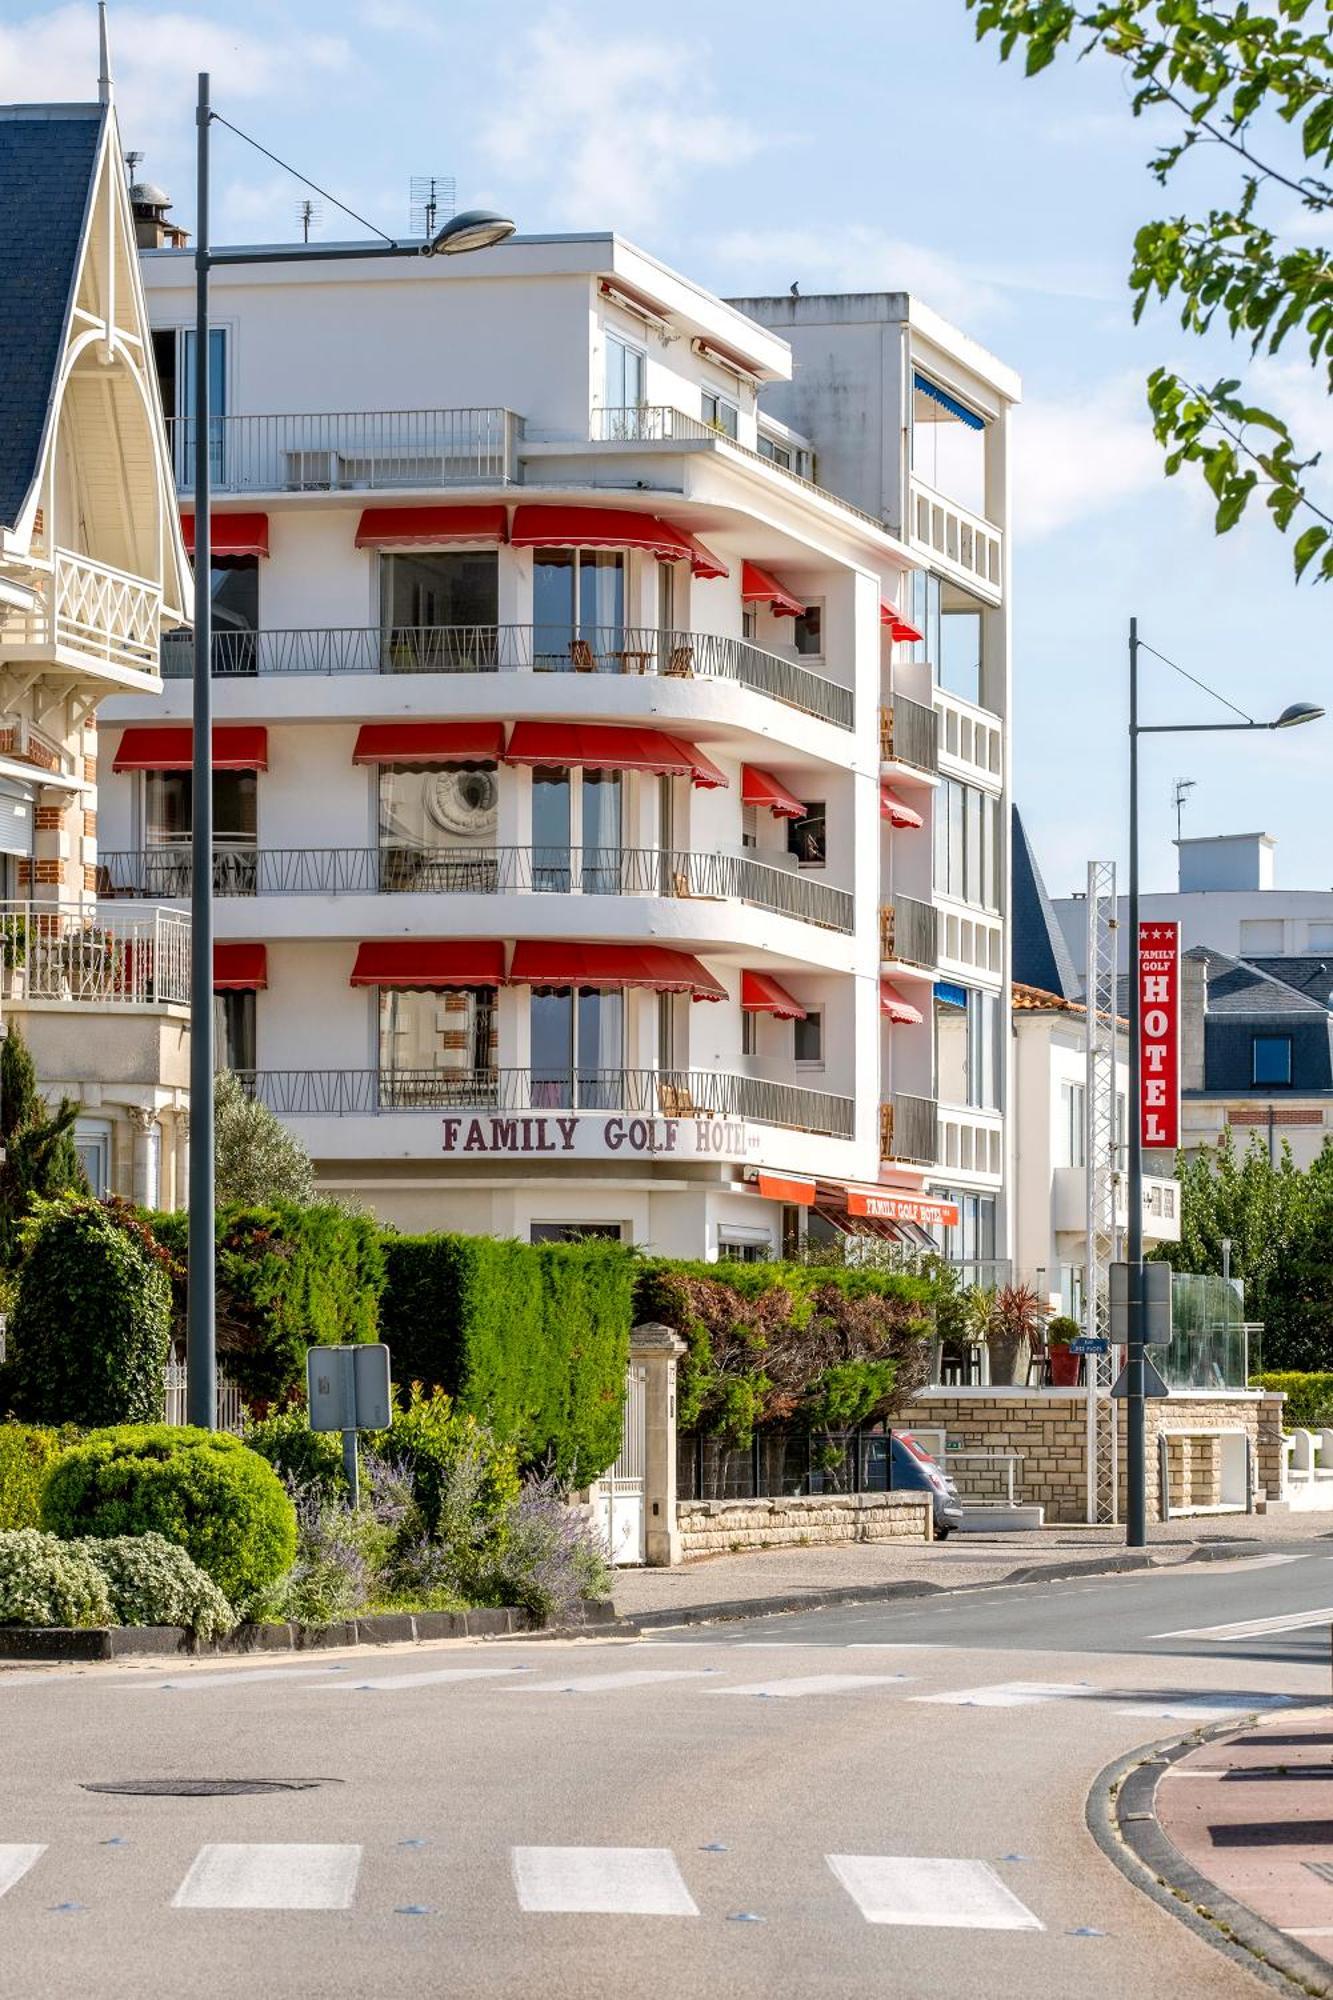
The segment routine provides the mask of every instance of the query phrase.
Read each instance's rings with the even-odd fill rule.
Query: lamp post
[[[209,207],[210,131],[216,115],[211,106],[209,74],[198,74],[197,131],[196,306],[193,394],[196,611],[194,615],[191,876],[191,1036],[190,1089],[192,1118],[188,1200],[187,1420],[207,1430],[216,1428],[215,1207],[213,960],[211,598],[209,273],[218,266],[458,254],[495,245],[514,233],[514,221],[488,211],[472,210],[453,216],[426,242],[213,251],[210,240]]]
[[[1127,1259],[1129,1270],[1127,1326],[1127,1546],[1146,1546],[1146,1425],[1143,1281],[1143,1161],[1141,1114],[1141,1007],[1138,968],[1140,905],[1138,781],[1139,738],[1146,734],[1190,734],[1284,729],[1315,721],[1325,714],[1322,707],[1307,703],[1292,704],[1272,721],[1241,720],[1221,723],[1141,724],[1138,719],[1139,634],[1137,618],[1131,618],[1129,629],[1129,875],[1130,1006],[1129,1021],[1130,1118],[1127,1201],[1128,1208]]]

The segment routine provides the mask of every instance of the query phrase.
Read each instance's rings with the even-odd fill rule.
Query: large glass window
[[[989,910],[999,910],[1002,867],[1000,803],[995,796],[951,778],[945,778],[935,796],[934,887],[941,893]]]
[[[493,762],[425,769],[394,766],[380,766],[378,781],[378,820],[382,886],[386,889],[491,890],[497,886],[498,770]]]
[[[962,1267],[963,1280],[989,1284],[995,1283],[997,1276],[994,1265],[996,1254],[996,1197],[988,1194],[974,1194],[941,1189],[930,1191],[955,1204],[959,1211],[959,1222],[941,1231],[943,1253],[947,1260]]]
[[[386,667],[403,669],[442,669],[465,664],[495,664],[498,610],[498,558],[494,551],[420,551],[386,554],[381,558],[380,598]]]
[[[971,512],[982,514],[985,506],[985,421],[961,399],[926,375],[915,374],[912,402],[911,469],[918,478]]]
[[[534,664],[544,670],[615,671],[623,665],[625,560],[622,550],[544,550],[534,551],[533,590]]]
[[[802,818],[790,818],[786,821],[788,852],[796,857],[802,866],[823,867],[827,859],[826,804],[822,801],[808,801]]]
[[[703,421],[714,429],[733,439],[737,437],[739,412],[736,405],[716,392],[704,389],[701,399],[701,412]]]
[[[608,334],[606,338],[606,381],[605,404],[607,409],[621,411],[637,409],[645,402],[646,357],[643,351],[628,344],[614,335]]]
[[[1060,1089],[1061,1095],[1057,1166],[1082,1167],[1086,1165],[1086,1092],[1084,1083],[1063,1080]]]
[[[793,643],[797,652],[804,657],[823,657],[822,604],[811,604],[793,620]]]
[[[144,830],[146,846],[178,845],[188,841],[192,830],[192,771],[145,772],[144,789]],[[257,774],[252,771],[217,771],[213,773],[214,840],[217,847],[254,848],[257,837]]]
[[[393,1103],[407,1105],[414,1101],[430,1104],[476,1101],[476,1092],[490,1088],[495,1077],[496,1051],[495,991],[494,987],[444,990],[381,989],[379,996],[379,1061],[382,1093]]]
[[[935,988],[934,1005],[936,1072],[936,1095],[942,1103],[975,1109],[1000,1109],[1001,1064],[1000,1009],[997,995],[949,982],[939,982]]]
[[[256,1067],[256,996],[254,990],[230,990],[214,993],[215,1068],[243,1074],[253,1072]]]
[[[618,771],[589,769],[581,772],[582,842],[582,867],[581,886],[585,894],[619,894],[621,886],[621,812],[622,796],[621,775]]]
[[[623,1101],[624,995],[619,989],[533,988],[530,1004],[530,1053],[533,1107],[617,1109]]]
[[[259,623],[259,558],[253,556],[215,557],[211,570],[212,627],[215,671],[227,674],[252,675],[256,670],[256,634]]]
[[[982,616],[979,611],[947,610],[941,616],[939,650],[936,655],[938,683],[943,689],[979,706],[982,699]]]
[[[535,889],[566,894],[571,886],[570,838],[571,834],[571,772],[563,767],[536,767],[533,772],[532,797],[533,885]]]

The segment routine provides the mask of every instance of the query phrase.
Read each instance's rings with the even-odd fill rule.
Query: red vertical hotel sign
[[[1137,977],[1140,1014],[1140,1097],[1139,1112],[1142,1147],[1177,1149],[1180,1142],[1180,944],[1178,923],[1146,922],[1139,925]]]

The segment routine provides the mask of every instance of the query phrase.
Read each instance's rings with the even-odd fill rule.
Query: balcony
[[[560,1137],[531,1127],[572,1124],[577,1114],[636,1119],[658,1129],[640,1145],[626,1133],[623,1140],[625,1152],[649,1151],[678,1156],[745,1156],[745,1144],[714,1121],[744,1121],[847,1139],[854,1135],[854,1100],[801,1087],[721,1071],[626,1069],[550,1073],[512,1067],[481,1071],[399,1070],[273,1070],[248,1073],[242,1080],[252,1095],[283,1116],[375,1116],[392,1112],[448,1112],[478,1118],[517,1113],[530,1129],[495,1150],[541,1153],[577,1150],[547,1141]],[[697,1144],[664,1127],[695,1125]],[[602,1135],[603,1149],[620,1150],[616,1133]]]
[[[647,849],[583,850],[521,847],[427,848],[406,847],[265,849],[229,845],[214,851],[214,893],[219,896],[264,896],[418,894],[579,894],[593,896],[640,896],[739,902],[849,935],[853,929],[853,895],[802,873],[769,865],[750,856]],[[102,851],[99,868],[99,894],[105,901],[120,898],[182,900],[189,897],[192,871],[188,845],[168,845],[128,851]]]
[[[898,1161],[915,1164],[934,1165],[938,1157],[939,1137],[937,1107],[935,1099],[894,1092],[891,1100],[880,1105],[880,1158],[885,1161]]]
[[[906,896],[899,896],[880,910],[880,956],[882,962],[909,966],[931,973],[939,961],[939,912],[934,906]]]
[[[1002,725],[995,715],[938,687],[934,693],[934,703],[939,722],[939,756],[964,778],[994,788],[1003,782],[1003,750]]]
[[[952,1105],[940,1105],[939,1110],[939,1149],[935,1160],[942,1170],[960,1172],[999,1184],[1003,1170],[1003,1120],[998,1112],[958,1108]]]
[[[882,763],[906,766],[933,776],[939,770],[939,719],[934,708],[903,695],[896,695],[881,709],[880,730],[880,754]]]
[[[117,673],[127,670],[154,676],[157,672],[162,599],[160,589],[145,580],[63,549],[56,549],[51,572],[38,574],[32,581],[41,601],[31,613],[0,613],[0,644],[6,652],[43,660],[70,653]]]
[[[522,419],[501,406],[450,409],[220,416],[210,420],[210,475],[213,491],[228,494],[426,489],[514,483]],[[183,417],[167,421],[178,492],[188,495],[194,488],[195,420]]]
[[[854,719],[853,691],[789,659],[730,636],[628,627],[593,629],[574,639],[568,629],[525,625],[476,625],[409,628],[298,628],[252,632],[225,631],[213,634],[213,674],[216,679],[249,679],[269,675],[562,673],[658,677],[683,681],[699,678],[732,681],[819,719],[850,730]],[[169,635],[162,645],[162,675],[169,680],[190,678],[193,662],[191,633]]]
[[[944,496],[914,475],[910,483],[909,514],[909,541],[913,547],[926,553],[933,568],[952,577],[978,597],[997,606],[1003,599],[1003,535],[994,525]]]
[[[188,916],[175,910],[130,908],[94,912],[86,906],[25,902],[0,904],[0,990],[6,1003],[16,1008],[29,1003],[70,1003],[98,1009],[190,1004],[190,925]]]
[[[1180,1189],[1174,1178],[1145,1175],[1143,1191],[1143,1221],[1145,1240],[1159,1242],[1178,1241],[1180,1237]],[[1087,1171],[1081,1166],[1055,1168],[1053,1179],[1053,1225],[1056,1231],[1085,1231]],[[1128,1227],[1128,1190],[1126,1177],[1118,1172],[1114,1179],[1114,1221],[1118,1230]]]

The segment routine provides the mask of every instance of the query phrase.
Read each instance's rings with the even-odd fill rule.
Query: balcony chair
[[[662,1115],[673,1118],[712,1115],[695,1104],[688,1086],[668,1082],[659,1078],[657,1087],[659,1103]]]
[[[694,678],[694,658],[692,645],[678,645],[671,648],[666,669],[666,676],[677,678]]]
[[[570,661],[574,671],[582,673],[587,672],[594,673],[598,671],[598,663],[590,642],[585,639],[572,639],[569,646]]]
[[[984,1342],[963,1340],[942,1343],[939,1371],[941,1386],[978,1386],[984,1381]]]

